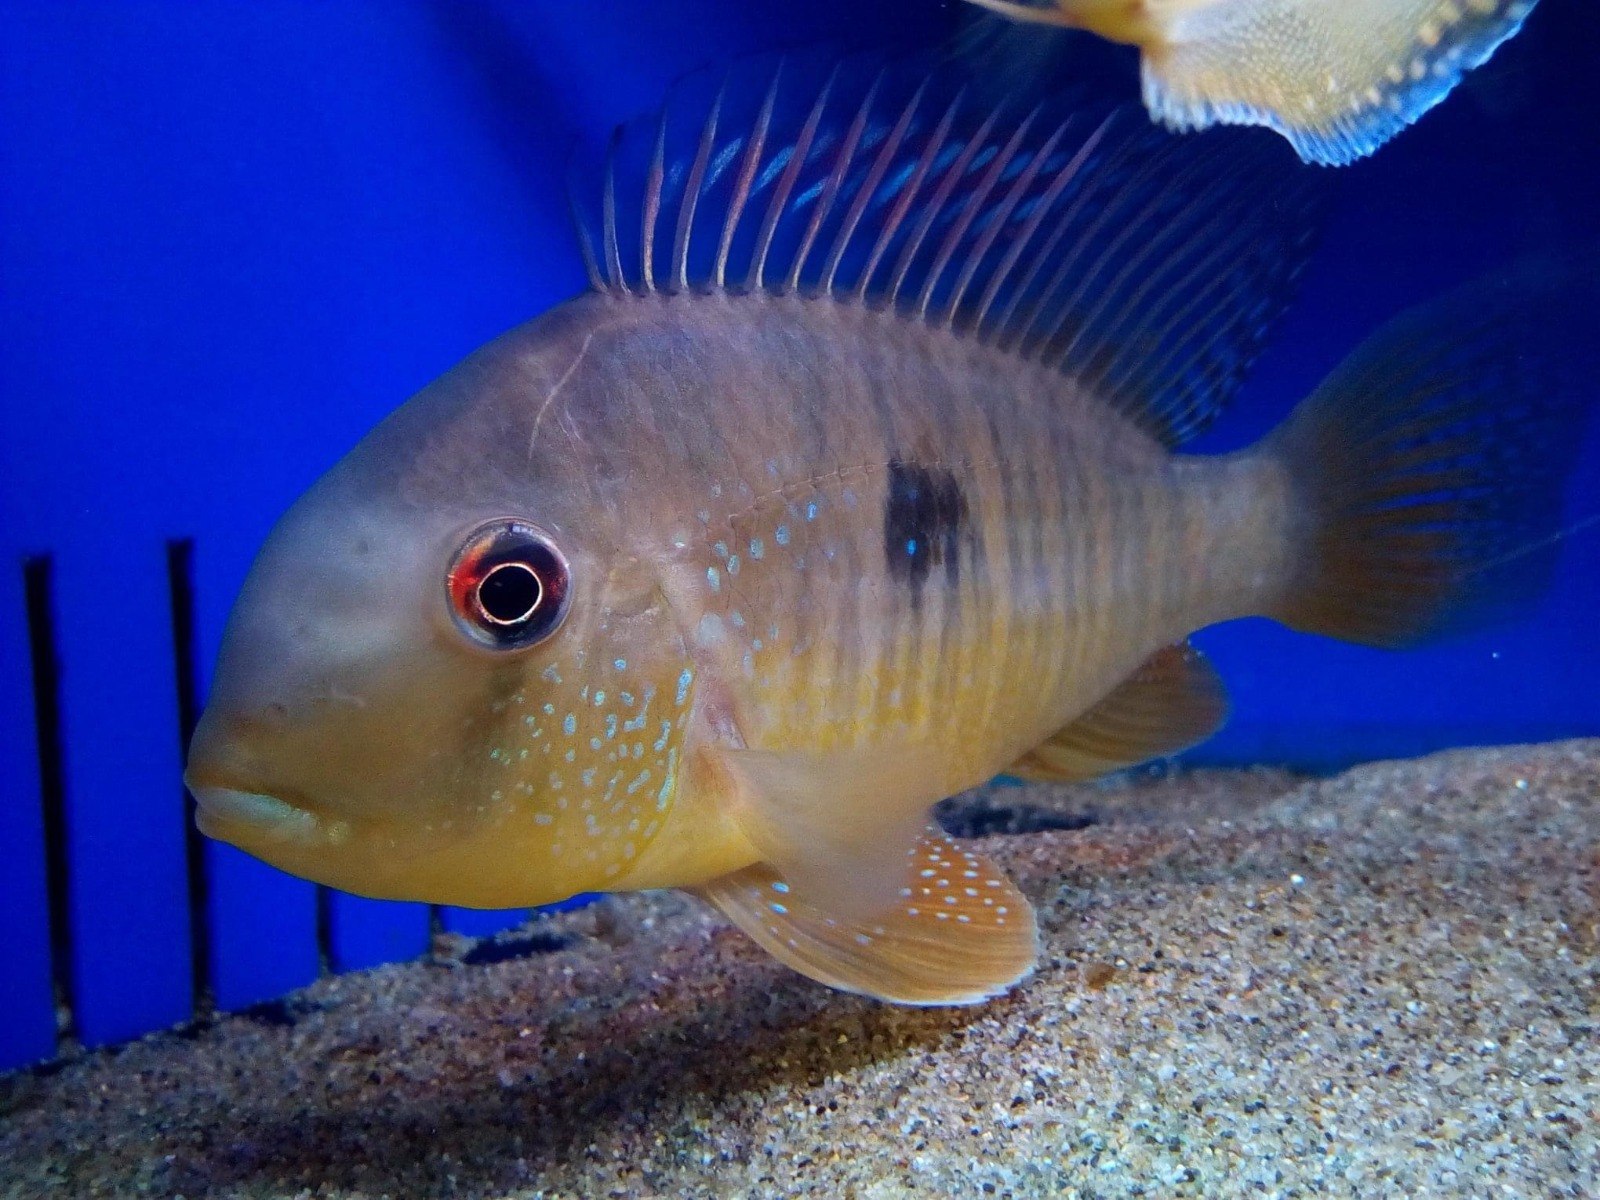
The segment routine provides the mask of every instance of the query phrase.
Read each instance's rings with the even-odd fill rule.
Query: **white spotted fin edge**
[[[1037,921],[1032,906],[996,864],[930,827],[905,857],[893,906],[876,914],[851,919],[832,910],[824,896],[788,881],[768,864],[758,864],[705,884],[696,891],[764,949],[791,968],[825,985],[891,1002],[921,1006],[977,1004],[1006,991],[1032,973],[1038,957]]]

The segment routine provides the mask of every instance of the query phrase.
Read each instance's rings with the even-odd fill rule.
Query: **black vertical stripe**
[[[53,563],[47,555],[26,559],[23,568],[33,685],[46,870],[47,903],[53,987],[58,1013],[58,1042],[67,1042],[75,1038],[76,979],[74,974],[67,845],[66,785],[61,708],[61,669],[55,616]]]
[[[188,747],[200,715],[195,623],[194,539],[180,538],[168,541],[166,551],[172,630],[180,754],[186,762]],[[195,821],[195,802],[185,789],[182,801],[185,824],[185,856],[188,888],[193,1004],[195,1016],[208,1016],[214,1009],[214,985],[211,954],[210,883],[203,837]]]

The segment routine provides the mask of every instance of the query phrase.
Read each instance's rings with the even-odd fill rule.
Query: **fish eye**
[[[568,606],[570,577],[567,562],[548,536],[530,524],[511,518],[503,518],[480,526],[467,537],[452,562],[446,579],[448,599],[457,625],[476,643],[498,650],[521,650],[548,638],[562,622]]]

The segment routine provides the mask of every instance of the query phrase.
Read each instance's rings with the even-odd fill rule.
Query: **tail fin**
[[[1263,446],[1281,459],[1298,496],[1300,563],[1274,617],[1297,629],[1373,645],[1397,648],[1439,633],[1480,624],[1543,586],[1560,537],[1565,483],[1579,455],[1588,399],[1600,391],[1592,353],[1600,337],[1600,262],[1590,254],[1579,268],[1532,268],[1463,289],[1392,321],[1353,353]]]

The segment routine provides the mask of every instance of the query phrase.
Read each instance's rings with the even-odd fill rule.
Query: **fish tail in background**
[[[1175,129],[1198,129],[1217,123],[1267,125],[1286,137],[1305,161],[1340,166],[1370,154],[1444,99],[1466,73],[1480,64],[1519,29],[1538,0],[1244,0],[1197,0],[1168,7],[1156,39],[1142,40],[1145,102],[1153,116]]]
[[[1298,501],[1292,514],[1299,551],[1280,602],[1268,614],[1300,630],[1378,646],[1401,647],[1437,634],[1478,626],[1542,590],[1563,534],[1564,487],[1578,458],[1600,380],[1595,361],[1600,332],[1600,255],[1589,253],[1575,264],[1532,266],[1468,286],[1396,318],[1362,345],[1261,446],[1280,461]]]

